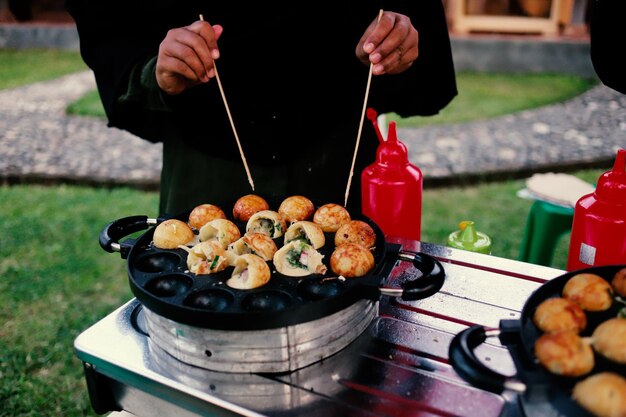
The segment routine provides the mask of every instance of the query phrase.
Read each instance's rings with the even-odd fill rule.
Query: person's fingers
[[[174,56],[187,62],[190,67],[199,75],[202,80],[209,81],[205,77],[212,68],[213,64],[214,56],[219,56],[217,49],[210,49],[208,42],[216,42],[212,35],[208,37],[213,40],[208,41],[206,37],[206,33],[198,33],[192,30],[178,30],[172,34],[171,42],[168,43],[167,49]],[[198,22],[204,24],[201,26],[210,26],[205,22]],[[212,29],[208,29],[203,31],[213,33]]]
[[[409,46],[407,50],[403,50],[403,46],[399,46],[380,62],[373,66],[373,75],[392,74],[396,74],[404,71],[410,67],[416,59],[418,55],[418,46]]]
[[[355,52],[357,57],[362,63],[366,64],[370,64],[370,57],[369,59],[370,52],[367,52],[365,46],[366,42],[368,42],[368,46],[367,50],[370,51],[376,46],[370,45],[371,41],[369,39],[370,35],[373,31],[377,23],[376,19],[372,21],[361,37],[356,47]]]
[[[219,48],[217,42],[221,35],[223,31],[223,27],[220,25],[212,25],[209,29],[204,25],[200,34],[205,40],[210,51],[211,57],[214,59],[218,59],[220,55]]]
[[[364,51],[371,51],[369,55],[369,60],[373,66],[373,72],[375,75],[399,73],[409,68],[418,56],[418,42],[419,38],[417,30],[413,27],[410,20],[407,16],[401,15],[391,12],[385,12],[370,34],[364,41]]]
[[[409,46],[408,43],[412,40],[408,39],[412,27],[408,18],[399,18],[395,13],[387,13],[382,16],[380,21],[376,26],[373,32],[370,36],[364,47],[366,51],[370,50],[370,61],[375,64],[382,60],[395,51],[398,47],[402,47],[406,50]]]
[[[203,45],[203,41],[196,36],[189,36],[187,31],[178,35],[173,39],[168,42],[164,42],[160,45],[159,56],[181,61],[192,70],[198,80],[203,80],[208,81],[205,60],[213,62],[208,54],[208,50],[199,48],[199,44]],[[171,63],[174,61],[168,60],[163,63]],[[176,68],[180,68],[177,64]]]
[[[189,26],[170,30],[160,45],[157,61],[157,81],[160,87],[169,94],[178,94],[186,88],[203,82],[207,82],[215,76],[214,61],[220,55],[217,46],[217,41],[224,29],[218,25],[211,26],[208,22],[198,21]]]
[[[197,21],[188,27],[189,30],[193,32],[198,34],[204,41],[209,51],[209,56],[213,59],[218,59],[220,55],[219,48],[217,42],[223,31],[223,27],[220,25],[212,25],[207,21]]]
[[[368,28],[369,33],[363,44],[363,51],[371,56],[373,53],[377,52],[382,54],[385,50],[380,51],[381,45],[388,37],[394,28],[396,17],[396,13],[384,12],[380,19],[381,20],[375,19]],[[386,49],[390,49],[388,45]]]
[[[172,42],[170,37],[170,41],[164,41],[160,46],[156,66],[156,79],[160,88],[168,94],[177,94],[183,91],[190,86],[196,85],[204,81],[208,81],[208,76],[205,71],[205,67],[196,54],[187,46],[178,42]]]
[[[175,57],[163,55],[157,62],[156,73],[157,82],[160,88],[168,94],[177,94],[181,92],[189,86],[198,84],[202,81],[189,65],[184,61]]]

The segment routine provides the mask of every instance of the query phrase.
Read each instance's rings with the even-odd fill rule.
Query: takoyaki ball
[[[311,245],[317,250],[325,245],[325,237],[324,233],[319,225],[310,221],[297,221],[289,226],[285,234],[284,243],[285,244],[295,240],[301,240]]]
[[[288,223],[293,223],[297,221],[308,220],[313,216],[315,210],[314,205],[311,200],[303,196],[296,195],[288,197],[280,204],[278,211],[285,219]]]
[[[228,250],[232,252],[238,256],[246,254],[253,254],[257,255],[266,261],[272,260],[273,257],[278,248],[274,240],[267,235],[260,233],[249,233],[229,245]]]
[[[614,292],[622,297],[626,297],[626,268],[623,268],[616,273],[611,282]]]
[[[246,225],[246,233],[262,233],[267,235],[273,239],[283,236],[286,230],[286,223],[283,217],[278,212],[270,210],[262,210],[252,215]]]
[[[332,271],[337,274],[347,278],[360,277],[364,276],[372,270],[375,264],[374,258],[371,252],[366,248],[360,245],[352,243],[347,243],[335,248],[330,258],[330,266]]]
[[[156,247],[163,249],[175,249],[182,245],[186,245],[193,241],[195,237],[194,232],[187,223],[176,219],[170,219],[162,222],[156,226],[153,235],[153,242]]]
[[[537,339],[534,346],[535,354],[540,363],[550,372],[559,375],[575,377],[584,375],[590,372],[594,366],[594,354],[589,342],[581,337],[576,333],[572,331],[566,331],[555,333],[545,333]]]
[[[199,229],[207,223],[215,219],[225,219],[227,218],[223,210],[219,207],[215,205],[211,204],[202,204],[197,206],[191,211],[189,215],[188,224],[195,229]]]
[[[235,220],[243,222],[247,222],[250,218],[254,214],[260,211],[269,209],[269,205],[266,200],[259,196],[254,194],[250,194],[239,198],[236,202],[233,208],[233,216]]]
[[[199,275],[205,275],[219,272],[231,265],[234,260],[233,255],[229,254],[218,242],[214,241],[199,242],[191,248],[182,247],[188,252],[187,259],[187,266],[190,272]]]
[[[601,323],[594,331],[591,338],[593,347],[598,353],[611,360],[622,364],[626,364],[626,319],[622,318],[612,318]]]
[[[318,208],[314,214],[313,221],[321,227],[324,232],[334,233],[344,224],[350,221],[351,217],[346,208],[338,204],[331,203],[327,203]]]
[[[626,416],[626,379],[620,375],[610,372],[602,372],[590,376],[579,382],[574,386],[572,397],[578,404],[594,415],[600,417],[622,417]]]
[[[273,260],[274,265],[279,273],[289,276],[296,277],[301,277],[313,274],[323,274],[327,272],[327,267],[323,264],[322,260],[324,256],[310,245],[303,241],[299,240],[295,240],[286,244],[275,253]]]
[[[540,303],[533,315],[533,321],[537,327],[544,332],[551,333],[569,330],[578,333],[585,329],[587,322],[587,318],[585,313],[580,306],[567,299],[558,297],[547,299]]]
[[[199,240],[202,242],[211,240],[212,241],[216,241],[225,249],[232,243],[239,239],[241,237],[241,233],[239,229],[232,221],[225,219],[215,219],[202,226],[199,232]]]
[[[366,222],[359,220],[352,220],[347,223],[343,224],[336,232],[334,240],[335,246],[339,246],[346,243],[354,243],[359,244],[369,249],[375,245],[376,239],[376,235],[374,229]]]
[[[563,289],[562,296],[578,304],[583,310],[590,311],[604,311],[611,307],[613,300],[613,291],[611,285],[601,277],[595,274],[589,273],[580,273],[570,278],[565,285]]]
[[[231,278],[226,281],[226,286],[237,289],[253,289],[264,285],[270,280],[271,274],[269,267],[265,261],[259,256],[252,254],[245,254],[240,256],[235,260],[234,265],[235,267],[231,276]]]

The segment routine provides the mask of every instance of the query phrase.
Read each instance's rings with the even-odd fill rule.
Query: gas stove
[[[132,299],[86,330],[75,341],[75,352],[83,363],[89,393],[93,408],[98,413],[123,410],[141,417],[156,416],[327,416],[522,416],[514,390],[498,395],[472,387],[458,376],[447,361],[448,347],[454,335],[474,324],[497,328],[501,319],[518,319],[523,306],[530,294],[544,282],[562,274],[561,270],[425,243],[400,239],[388,239],[402,246],[402,251],[426,253],[441,261],[446,273],[446,280],[440,291],[426,299],[414,301],[385,297],[375,303],[375,316],[361,334],[341,351],[295,371],[276,373],[218,372],[187,364],[172,356],[151,339],[146,324],[146,308],[136,299]],[[508,350],[497,340],[491,340],[475,350],[488,366],[506,375],[515,375],[516,369]],[[386,287],[395,287],[420,273],[408,262],[397,262],[387,277]]]

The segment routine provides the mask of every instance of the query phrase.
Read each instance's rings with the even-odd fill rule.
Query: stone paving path
[[[581,95],[566,102],[483,121],[408,130],[403,130],[399,135],[410,150],[410,159],[423,169],[425,178],[462,178],[466,176],[495,176],[499,174],[518,176],[540,171],[558,170],[612,163],[619,148],[626,148],[626,96],[600,84]]]
[[[520,176],[540,171],[561,170],[600,163],[607,165],[614,159],[617,149],[626,147],[626,96],[601,85],[567,102],[483,121],[415,129],[398,129],[399,138],[408,146],[411,161],[422,169],[427,184],[501,175]],[[59,181],[94,184],[127,184],[151,188],[158,188],[162,145],[147,142],[115,128],[108,128],[101,118],[65,116],[65,106],[96,86],[92,73],[88,71],[14,89],[0,91],[0,177],[4,182]]]
[[[121,130],[107,127],[105,121],[99,118],[67,116],[65,112],[66,105],[96,87],[92,72],[88,71],[62,77],[58,79],[9,90],[0,91],[0,176],[11,182],[33,181],[51,179],[91,183],[124,183],[142,186],[155,187],[158,182],[161,165],[161,145],[147,142]]]

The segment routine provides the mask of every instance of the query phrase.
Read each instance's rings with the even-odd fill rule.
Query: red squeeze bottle
[[[362,206],[363,214],[373,220],[382,230],[385,235],[396,237],[419,240],[421,232],[421,220],[423,177],[420,169],[409,162],[406,146],[397,139],[395,122],[390,122],[387,142],[379,135],[380,143],[377,150],[377,158],[375,162],[364,169],[361,175],[362,183]]]
[[[595,191],[580,198],[575,207],[568,257],[567,270],[571,271],[595,266],[619,264],[626,264],[626,149],[619,149],[613,168],[600,176]]]

